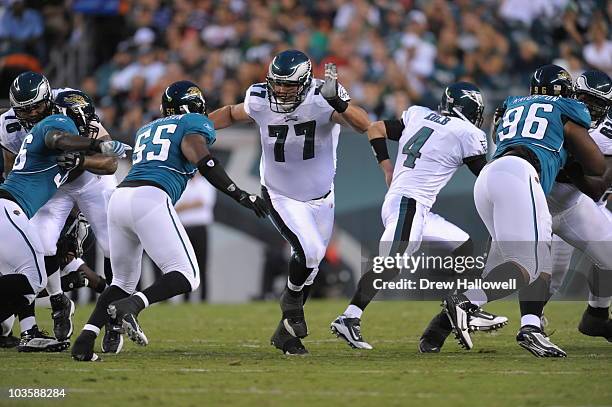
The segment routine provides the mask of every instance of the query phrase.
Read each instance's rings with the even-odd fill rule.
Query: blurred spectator
[[[44,51],[44,42],[39,39],[43,35],[44,29],[44,24],[40,13],[36,10],[26,7],[24,0],[6,0],[7,7],[0,20],[0,39],[3,43],[3,49],[2,54],[19,53],[30,54],[42,59]]]
[[[216,189],[205,180],[204,178],[197,174],[189,181],[183,194],[175,206],[177,213],[182,224],[185,228],[189,239],[194,249],[195,255],[200,271],[200,300],[206,300],[207,296],[206,269],[207,271],[208,247],[208,226],[214,222],[213,211],[216,199]]]
[[[590,41],[584,48],[584,58],[588,64],[595,68],[612,75],[612,41],[608,39],[608,28],[603,20],[597,20],[599,21],[594,21],[589,32]]]
[[[366,107],[373,119],[389,118],[413,103],[436,108],[442,88],[455,80],[473,80],[485,93],[488,113],[509,94],[525,92],[531,73],[540,64],[560,61],[575,75],[588,66],[612,72],[612,46],[609,35],[612,18],[612,2],[603,0],[428,0],[340,0],[318,1],[276,0],[51,0],[43,2],[32,1],[14,0],[0,0],[9,5],[2,18],[10,21],[0,27],[0,33],[12,32],[18,36],[4,36],[4,51],[24,48],[23,38],[37,38],[30,45],[49,49],[78,46],[91,54],[87,59],[92,68],[77,79],[91,90],[93,77],[100,112],[119,138],[130,140],[140,121],[158,116],[159,95],[170,82],[179,79],[194,80],[204,89],[209,110],[223,104],[240,103],[249,84],[264,81],[268,64],[275,53],[287,48],[303,49],[312,59],[315,77],[322,78],[324,63],[333,62],[339,66],[339,78],[355,101]],[[17,74],[5,68],[2,72],[5,84]],[[18,64],[39,69],[36,58]],[[35,16],[35,25],[22,22],[29,15]],[[29,30],[16,29],[15,19]]]

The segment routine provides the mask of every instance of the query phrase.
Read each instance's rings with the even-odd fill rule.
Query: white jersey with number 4
[[[259,126],[262,150],[260,165],[261,184],[273,192],[300,201],[307,201],[319,198],[325,195],[332,189],[336,168],[336,149],[341,126],[331,121],[334,110],[320,94],[318,89],[323,82],[315,79],[308,90],[304,100],[294,111],[287,113],[276,113],[271,110],[265,83],[254,84],[247,90],[244,102],[244,110]],[[351,100],[348,94],[342,86],[338,84],[338,93],[343,100]]]
[[[469,158],[486,154],[487,148],[487,141],[485,133],[469,122],[456,117],[443,116],[425,107],[413,106],[403,112],[401,119],[405,127],[399,140],[398,154],[396,159],[392,182],[387,194],[397,194],[407,196],[428,207],[433,205],[439,192],[447,183],[456,171]]]

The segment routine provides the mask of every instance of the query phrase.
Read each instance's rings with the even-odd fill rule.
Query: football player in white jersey
[[[288,50],[275,56],[270,65],[265,83],[254,84],[248,89],[243,103],[222,107],[209,115],[218,130],[237,122],[255,122],[259,128],[262,148],[260,171],[263,195],[270,207],[272,222],[292,247],[287,286],[280,299],[282,318],[271,340],[272,344],[286,354],[303,354],[307,353],[300,339],[306,337],[308,332],[303,310],[310,286],[313,282],[331,236],[334,217],[334,196],[333,183],[336,167],[336,148],[341,125],[348,125],[360,133],[366,132],[369,122],[368,115],[364,110],[352,103],[347,92],[337,81],[336,65],[326,64],[324,81],[313,78],[311,61],[302,51]]]
[[[612,297],[612,215],[606,207],[612,181],[612,85],[612,79],[605,73],[593,70],[584,72],[576,81],[575,88],[576,98],[585,103],[591,114],[592,125],[589,134],[607,159],[608,167],[604,176],[582,179],[582,174],[577,174],[578,178],[570,175],[571,181],[566,175],[558,177],[548,198],[553,224],[552,230],[558,236],[552,245],[553,265],[550,292],[551,296],[559,289],[569,268],[570,261],[575,248],[582,250],[595,266],[588,278],[590,292],[588,306],[583,315],[578,328],[583,334],[591,336],[601,336],[612,342],[612,321],[609,316]],[[568,182],[574,181],[576,185]]]
[[[383,202],[381,214],[385,230],[380,240],[379,256],[412,255],[420,246],[422,241],[431,238],[426,232],[431,215],[430,211],[439,192],[463,164],[467,164],[471,171],[477,176],[486,163],[487,142],[485,133],[479,128],[482,123],[484,105],[481,93],[477,87],[467,82],[460,82],[447,87],[442,97],[439,112],[420,106],[413,106],[404,111],[400,119],[375,122],[368,128],[368,137],[390,187]],[[360,320],[362,313],[377,293],[375,280],[391,281],[401,271],[394,267],[379,273],[370,270],[360,279],[357,291],[348,307],[331,325],[332,331],[354,348],[367,349],[373,348],[361,336]],[[481,310],[483,320],[474,319],[474,323],[483,322],[483,329],[496,329],[508,322],[506,317],[496,317]],[[387,152],[386,139],[399,141],[397,160],[394,167]],[[419,346],[422,352],[429,352],[433,348],[431,334],[426,332]],[[450,323],[447,329],[450,333]]]
[[[39,231],[45,252],[45,267],[49,276],[47,290],[50,296],[54,326],[54,334],[59,341],[65,341],[71,336],[73,329],[72,317],[74,313],[74,303],[62,293],[58,259],[56,255],[56,245],[69,213],[76,204],[85,215],[90,223],[105,257],[109,257],[108,233],[106,218],[108,202],[116,184],[114,176],[118,161],[116,158],[103,156],[99,154],[89,155],[78,153],[67,153],[58,158],[58,164],[66,170],[72,170],[72,181],[61,186],[53,197],[37,213],[31,221]],[[59,95],[63,95],[61,113],[69,115],[76,123],[81,135],[104,140],[111,140],[109,134],[100,123],[90,99],[84,93],[70,89],[51,89],[46,78],[40,74],[30,73],[36,80],[32,80],[32,89],[21,89],[10,93],[11,108],[0,116],[0,142],[4,148],[5,172],[8,174],[20,150],[23,139],[38,120],[41,107],[54,103]],[[104,343],[110,352],[119,345],[120,335],[108,328]],[[26,321],[22,321],[22,331],[26,332],[36,325],[33,310],[29,310]]]

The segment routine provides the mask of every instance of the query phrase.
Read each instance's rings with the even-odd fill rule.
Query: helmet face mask
[[[33,72],[24,72],[17,77],[10,86],[9,94],[10,104],[14,111],[17,118],[20,123],[26,130],[30,130],[37,123],[52,114],[53,106],[51,99],[51,89],[48,81],[43,75]]]
[[[29,130],[34,127],[34,125],[45,118],[51,114],[53,107],[51,100],[43,100],[36,103],[27,106],[19,107],[13,107],[13,110],[20,124],[27,130]]]
[[[591,128],[597,128],[611,110],[612,102],[612,80],[608,75],[603,72],[594,70],[590,70],[585,72],[576,79],[575,92],[576,99],[584,103],[587,107],[591,116]]]
[[[162,96],[160,108],[160,111],[163,117],[191,113],[206,114],[206,106],[204,97],[200,88],[192,82],[188,81],[179,81],[172,84],[167,88]]]
[[[287,50],[275,56],[270,65],[266,79],[268,97],[271,110],[277,113],[288,113],[294,111],[304,100],[312,82],[312,65],[310,60],[303,52],[295,50]]]
[[[484,104],[481,92],[475,85],[467,82],[458,82],[447,87],[444,92],[439,107],[439,111],[444,115],[457,117],[470,122],[480,129],[483,122]]]

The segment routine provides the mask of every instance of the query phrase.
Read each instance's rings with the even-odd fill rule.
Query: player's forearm
[[[225,128],[231,126],[233,123],[231,111],[232,106],[228,105],[217,109],[208,115],[209,119],[213,122],[216,130]]]
[[[99,143],[99,141],[84,137],[78,136],[62,131],[57,130],[48,132],[45,136],[45,143],[48,148],[66,151],[92,151],[99,152],[95,149]]]
[[[370,121],[367,112],[359,106],[349,103],[347,108],[343,113],[335,112],[334,115],[336,116],[356,131],[360,133],[365,133],[370,125]]]
[[[117,169],[118,165],[118,158],[114,157],[105,156],[101,154],[96,154],[89,156],[84,156],[82,168],[88,171],[98,175],[110,175],[115,173]]]
[[[577,165],[568,165],[565,170],[566,173],[572,181],[573,184],[582,192],[597,202],[612,185],[612,158],[607,158],[606,162],[607,166],[606,171],[603,176],[598,177],[585,175],[583,174],[581,166]]]

